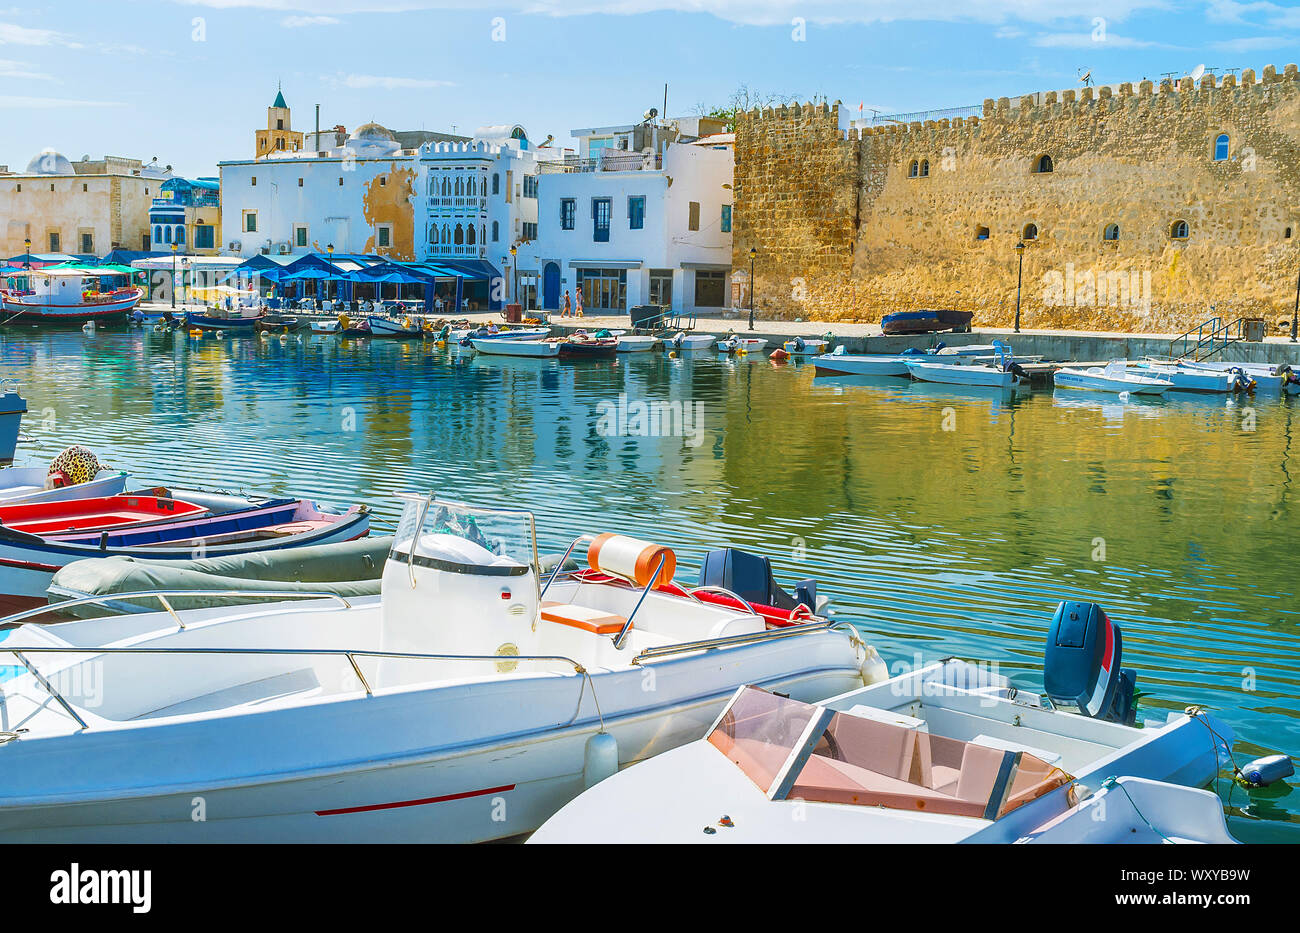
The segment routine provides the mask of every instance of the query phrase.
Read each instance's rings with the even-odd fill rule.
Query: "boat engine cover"
[[[770,606],[789,611],[802,603],[816,613],[816,582],[812,580],[799,581],[796,591],[798,598],[791,596],[776,583],[772,573],[770,559],[745,552],[735,548],[723,548],[707,552],[701,568],[699,585],[720,587],[737,594],[749,602]]]
[[[1135,680],[1134,672],[1121,669],[1122,637],[1119,628],[1096,603],[1062,601],[1056,609],[1048,635],[1045,656],[1044,681],[1045,692],[1053,702],[1064,705],[1074,704],[1088,717],[1133,724],[1136,714],[1133,699]]]

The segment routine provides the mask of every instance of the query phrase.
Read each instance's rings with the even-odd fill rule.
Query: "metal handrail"
[[[231,597],[272,600],[279,599],[329,599],[341,604],[338,608],[349,609],[353,606],[346,598],[338,594],[323,592],[268,591],[218,590],[153,590],[80,597],[29,609],[0,618],[0,626],[19,624],[28,619],[74,606],[103,603],[108,601],[148,598],[158,598],[167,613],[171,615],[181,629],[185,627],[177,612],[168,601],[167,597]]]
[[[619,632],[613,639],[613,645],[616,650],[621,650],[624,642],[633,625],[633,619],[642,604],[657,582],[667,557],[668,553],[661,553],[653,575],[642,591],[640,596]]]
[[[673,645],[654,646],[643,650],[631,660],[630,664],[639,664],[645,660],[654,660],[676,654],[710,650],[799,636],[809,634],[832,631],[845,623],[837,621],[820,620],[797,625],[692,642],[684,642]]]
[[[357,656],[399,660],[487,661],[492,663],[531,661],[550,661],[567,663],[585,682],[590,681],[590,674],[584,666],[567,656],[551,655],[497,655],[485,656],[395,652],[369,649],[243,648],[208,646],[104,646],[91,648],[71,646],[23,646],[8,648],[0,647],[0,653],[12,653],[43,688],[84,729],[89,729],[89,725],[43,675],[33,667],[23,654],[35,652],[90,655],[125,654],[197,655],[342,656],[347,658],[367,696],[373,696],[373,690],[356,661]],[[603,727],[603,719],[592,683],[592,692]]]
[[[583,534],[576,537],[566,550],[558,563],[549,576],[545,584],[542,588],[539,594],[539,600],[544,597],[551,584],[563,570],[566,563],[573,550],[581,543],[585,541],[589,542],[595,539],[595,536],[590,534]]]
[[[753,607],[749,602],[738,594],[724,587],[713,585],[702,585],[687,591],[693,598],[695,594],[702,591],[709,592],[716,592],[727,596],[740,602],[751,615],[762,616]]]

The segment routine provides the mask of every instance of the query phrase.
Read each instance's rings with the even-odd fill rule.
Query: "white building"
[[[713,136],[689,142],[670,142],[686,138],[679,123],[658,126],[649,120],[641,125],[574,130],[579,143],[577,158],[540,162],[538,186],[539,235],[535,243],[520,253],[521,292],[543,309],[562,308],[565,294],[581,293],[584,310],[623,311],[641,303],[667,306],[678,312],[716,312],[730,304],[731,222],[734,157],[731,137]]]

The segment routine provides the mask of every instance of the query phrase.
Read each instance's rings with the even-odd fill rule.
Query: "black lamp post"
[[[175,297],[177,281],[177,253],[178,247],[176,243],[172,243],[171,247],[173,258],[173,277],[171,291],[171,306],[174,311],[176,305],[175,301]]]
[[[755,289],[754,268],[755,261],[757,254],[756,248],[752,247],[749,251],[750,267],[749,311],[748,326],[749,331],[754,331],[754,293]]]
[[[30,256],[31,242],[30,238],[24,238],[25,258],[25,269],[30,270]]]
[[[519,301],[518,292],[517,249],[517,245],[512,245],[509,250],[511,258],[512,274],[512,290],[511,294],[514,299],[514,303],[523,304]]]
[[[1017,292],[1014,325],[1014,332],[1019,334],[1020,330],[1021,304],[1021,293],[1023,266],[1023,257],[1026,246],[1023,240],[1018,242],[1014,248],[1018,257],[1018,269]]]
[[[1298,317],[1300,317],[1300,275],[1298,275],[1297,284],[1297,291],[1295,307],[1293,309],[1293,318],[1291,326],[1290,338],[1290,342],[1294,343],[1297,342],[1297,333]]]
[[[334,250],[334,244],[328,243],[326,248],[329,261],[332,267],[332,254]],[[337,285],[334,289],[335,297],[337,297]],[[319,131],[318,129],[317,143],[319,146]]]

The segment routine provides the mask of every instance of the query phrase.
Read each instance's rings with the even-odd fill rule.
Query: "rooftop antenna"
[[[1169,72],[1167,73],[1160,73],[1162,77],[1168,79],[1172,81],[1178,74],[1177,72]]]
[[[1093,80],[1091,71],[1090,69],[1080,74],[1078,80],[1086,87],[1092,86]]]

